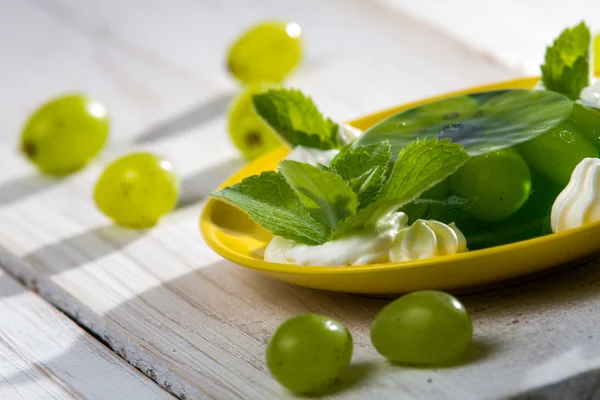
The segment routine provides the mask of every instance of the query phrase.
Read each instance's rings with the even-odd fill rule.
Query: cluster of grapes
[[[103,104],[86,96],[77,94],[69,94],[51,100],[33,113],[26,123],[22,132],[20,146],[23,154],[44,173],[55,176],[64,176],[82,169],[93,157],[97,155],[107,142],[110,124],[106,108]],[[154,154],[141,152],[125,155],[108,165],[96,183],[94,197],[97,206],[103,213],[120,225],[133,228],[143,228],[155,225],[159,218],[173,209],[178,199],[179,187],[178,180],[169,161]]]
[[[400,364],[424,366],[445,366],[459,362],[461,357],[470,346],[472,341],[472,319],[463,305],[451,295],[437,291],[420,291],[406,295],[385,306],[374,319],[371,329],[371,341],[377,352],[392,362]],[[353,351],[353,341],[350,332],[340,323],[323,315],[311,314],[302,314],[286,320],[276,331],[269,341],[266,356],[268,366],[272,374],[281,385],[296,393],[318,393],[327,389],[343,372],[350,364]]]
[[[228,118],[229,133],[233,143],[247,160],[251,160],[281,145],[280,139],[259,117],[254,111],[252,103],[252,95],[263,92],[280,84],[299,63],[302,56],[301,29],[298,24],[275,21],[266,21],[252,27],[241,35],[232,45],[227,56],[227,67],[230,73],[245,86],[242,92],[234,99],[229,107]]]

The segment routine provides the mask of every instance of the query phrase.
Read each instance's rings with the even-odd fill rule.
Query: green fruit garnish
[[[514,150],[509,148],[470,158],[455,174],[450,177],[453,192],[460,197],[471,201],[465,211],[476,219],[489,222],[503,220],[516,212],[528,200],[531,190],[531,173],[523,158]]]
[[[517,149],[529,165],[537,170],[549,179],[563,186],[569,182],[572,172],[577,165],[583,158],[590,157],[596,158],[599,156],[598,151],[585,137],[577,133],[575,129],[564,123],[553,128],[548,132],[534,139],[517,146]]]
[[[107,140],[109,131],[109,122],[106,109],[102,104],[86,96],[73,94],[60,97],[52,100],[45,104],[32,114],[22,131],[20,147],[25,156],[43,172],[54,175],[63,175],[71,173],[80,169],[101,150]]]
[[[333,382],[348,366],[352,357],[353,347],[352,336],[342,324],[327,317],[315,314],[304,314],[290,318],[279,327],[271,338],[268,344],[266,357],[269,370],[276,380],[283,386],[295,393],[309,393],[321,391]]]
[[[254,26],[242,34],[230,48],[227,59],[227,65],[231,74],[244,83],[265,82],[281,82],[298,64],[302,56],[301,33],[300,25],[293,23],[288,23],[277,21],[267,21]]]
[[[282,143],[274,131],[258,116],[253,107],[252,100],[252,95],[261,93],[269,89],[272,86],[268,84],[252,84],[247,87],[244,92],[234,99],[229,107],[228,118],[228,129],[232,141],[246,159],[251,160],[256,158],[280,146]]]
[[[470,316],[464,306],[454,297],[446,293],[435,291],[421,291],[406,295],[390,303],[380,311],[373,322],[371,330],[371,341],[378,352],[391,361],[406,364],[436,366],[446,365],[455,362],[471,346],[472,336],[472,324]]]
[[[134,228],[145,228],[155,225],[160,217],[169,212],[174,208],[178,200],[179,188],[178,180],[174,173],[171,163],[167,160],[149,153],[133,153],[120,158],[108,165],[97,182],[94,191],[94,198],[97,206],[105,215],[112,219],[119,225]]]

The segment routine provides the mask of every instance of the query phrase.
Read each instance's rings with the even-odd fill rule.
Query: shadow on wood
[[[222,161],[215,165],[210,166],[184,179],[181,183],[181,191],[178,203],[177,208],[181,208],[186,207],[204,199],[208,196],[209,192],[215,189],[225,180],[240,169],[246,163],[241,159],[237,158]]]
[[[35,174],[9,181],[0,185],[0,207],[5,206],[42,192],[56,185],[61,182],[61,179],[55,178],[40,174]]]
[[[480,369],[499,352],[518,349],[505,348],[503,340],[511,332],[521,331],[521,335],[528,336],[527,319],[551,318],[553,314],[591,300],[600,290],[600,274],[594,262],[526,285],[478,295],[466,296],[462,299],[472,312],[475,328],[475,344],[462,363],[452,368],[433,369],[384,366],[385,361],[376,354],[369,340],[371,320],[388,301],[298,287],[270,279],[248,269],[221,261],[191,271],[132,297],[123,296],[122,303],[100,316],[84,310],[72,316],[90,329],[119,354],[159,384],[176,395],[190,399],[203,397],[232,398],[284,398],[287,394],[271,378],[264,361],[265,346],[270,336],[282,321],[293,315],[310,312],[327,315],[345,324],[352,333],[355,340],[355,352],[362,360],[349,371],[350,377],[343,378],[338,389],[371,387],[395,381],[397,376],[410,374],[426,383],[468,368]],[[564,332],[550,331],[545,334],[549,343],[573,339],[564,337]],[[360,364],[365,357],[383,361],[374,363],[377,373],[372,375],[373,366]],[[566,316],[565,325],[576,323],[576,314]],[[487,327],[476,317],[485,310]],[[90,288],[101,299],[103,288]],[[398,395],[408,394],[399,383]],[[114,235],[113,231],[105,231],[102,235]]]
[[[15,283],[14,279],[10,277],[3,272],[0,272],[0,297],[10,297],[18,295],[25,292],[25,290],[22,286]]]
[[[23,258],[23,262],[30,265],[36,270],[36,263],[44,264],[46,271],[49,271],[51,275],[58,274],[67,270],[81,266],[99,259],[123,248],[135,241],[145,234],[148,230],[137,230],[121,228],[116,226],[104,226],[88,231],[82,233],[45,246],[33,252],[28,254]]]
[[[182,114],[176,116],[142,133],[133,140],[133,144],[138,144],[145,143],[182,133],[188,129],[198,127],[206,124],[225,113],[228,105],[235,95],[231,93],[224,93],[216,96],[206,102],[201,104]]]

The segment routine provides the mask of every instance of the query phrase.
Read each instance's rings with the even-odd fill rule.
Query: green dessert
[[[426,137],[449,138],[453,143],[461,144],[471,157],[456,173],[402,209],[412,219],[432,219],[447,223],[455,222],[466,237],[470,249],[484,248],[550,233],[548,217],[554,200],[567,183],[575,166],[585,157],[598,157],[600,139],[594,135],[600,128],[600,112],[575,103],[563,95],[548,91],[519,89],[471,94],[445,99],[401,112],[372,127],[353,143],[354,147],[388,140],[392,146],[392,154],[396,154],[413,140]]]
[[[600,175],[600,110],[588,107],[579,95],[589,84],[589,30],[583,23],[574,28],[565,30],[548,50],[542,70],[542,88],[499,90],[450,97],[405,110],[376,124],[354,139],[342,134],[342,129],[319,112],[311,100],[296,90],[277,89],[254,95],[252,104],[260,117],[293,150],[289,159],[281,162],[278,169],[247,178],[240,183],[210,194],[245,211],[251,218],[276,236],[265,249],[264,259],[271,262],[338,266],[415,260],[512,243],[580,225],[600,218],[595,177]],[[580,199],[582,190],[588,194]]]

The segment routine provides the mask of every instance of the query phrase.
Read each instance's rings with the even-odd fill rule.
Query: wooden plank
[[[395,398],[399,396],[428,399],[452,397],[467,399],[501,397],[560,380],[594,365],[599,348],[588,332],[598,323],[595,269],[591,265],[568,276],[503,292],[464,298],[475,318],[476,340],[470,363],[450,369],[434,370],[393,367],[376,355],[369,342],[369,322],[385,301],[304,289],[269,280],[221,259],[202,242],[196,225],[205,194],[242,164],[226,138],[223,106],[236,88],[222,70],[222,51],[240,27],[268,14],[297,19],[305,29],[307,38],[307,62],[290,83],[311,93],[326,112],[339,121],[410,99],[460,87],[513,76],[515,72],[418,21],[365,1],[289,1],[261,0],[249,4],[234,1],[122,2],[116,0],[82,4],[75,1],[49,2],[33,1],[0,5],[0,15],[5,15],[13,40],[30,46],[8,46],[0,42],[0,49],[13,64],[0,66],[10,72],[11,82],[1,103],[9,117],[0,120],[0,170],[8,172],[0,176],[0,263],[42,295],[99,336],[121,356],[180,398],[282,398],[288,395],[270,378],[264,363],[264,346],[271,332],[286,317],[306,311],[324,313],[345,322],[355,335],[356,353],[351,370],[333,397],[356,398]],[[111,108],[115,126],[111,151],[84,171],[60,181],[43,179],[15,153],[14,135],[29,109],[43,98],[67,88],[78,88],[102,98]],[[107,159],[132,147],[154,150],[172,157],[182,178],[185,204],[150,231],[133,231],[116,228],[94,208],[89,192]],[[39,52],[46,47],[63,51]]]
[[[546,47],[568,26],[572,26],[583,20],[590,26],[593,32],[600,33],[600,3],[596,0],[573,0],[566,2],[562,0],[504,0],[500,2],[483,2],[474,0],[435,1],[429,0],[377,0],[401,12],[412,16],[454,37],[463,43],[512,69],[528,75],[538,75],[540,71],[539,67],[543,60]]]
[[[0,363],[0,398],[5,399],[116,399],[171,399],[174,398],[132,367],[58,311],[34,293],[26,289],[3,272],[0,272]]]

